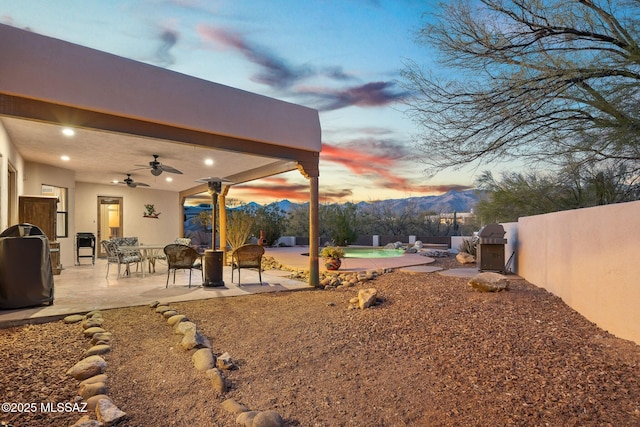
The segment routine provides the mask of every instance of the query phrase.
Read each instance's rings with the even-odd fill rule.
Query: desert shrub
[[[460,252],[464,252],[474,256],[475,257],[477,253],[477,240],[474,238],[470,238],[468,239],[463,239],[462,242],[458,248]]]

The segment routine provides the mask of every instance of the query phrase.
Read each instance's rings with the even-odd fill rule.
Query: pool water
[[[345,253],[345,258],[390,258],[402,256],[404,253],[404,249],[394,249],[372,248],[357,248],[348,247],[344,248]]]

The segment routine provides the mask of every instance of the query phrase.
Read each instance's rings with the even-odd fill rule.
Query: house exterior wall
[[[123,185],[102,185],[76,182],[76,232],[91,232],[97,236],[98,196],[123,197],[123,237],[137,237],[141,243],[152,244],[165,244],[172,243],[179,235],[183,213],[180,207],[178,192],[161,191],[144,188],[129,188]],[[156,212],[161,212],[158,218],[144,218],[145,204],[153,204]]]
[[[17,183],[16,194],[22,194],[23,188],[23,179],[24,163],[22,158],[13,145],[1,122],[0,123],[0,232],[13,225],[10,220],[11,216],[9,210],[9,197],[12,197],[9,193],[8,173],[10,164],[17,170]],[[18,202],[17,197],[12,202],[14,209],[14,215],[17,221],[17,210]]]
[[[534,284],[545,289],[561,298],[565,303],[602,328],[617,336],[640,344],[640,282],[636,261],[640,238],[640,201],[639,201],[519,218],[516,237],[517,257],[517,274]]]
[[[70,43],[12,27],[0,23],[0,49],[4,57],[0,64],[0,93],[17,94],[30,99],[43,100],[56,104],[75,106],[83,109],[254,141],[317,152],[321,151],[321,132],[318,112],[312,109],[222,85]]]

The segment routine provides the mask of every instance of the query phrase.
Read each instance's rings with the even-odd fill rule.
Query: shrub
[[[462,242],[458,248],[460,252],[464,252],[474,256],[475,258],[477,254],[477,241],[474,237],[470,239],[463,239]]]

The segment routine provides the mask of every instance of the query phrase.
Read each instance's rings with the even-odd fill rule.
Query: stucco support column
[[[228,193],[230,186],[224,186],[222,193],[218,197],[219,214],[220,222],[219,226],[220,228],[220,249],[223,253],[223,265],[227,265],[227,223],[226,200],[226,196]]]
[[[309,285],[316,287],[319,287],[319,184],[318,186],[319,180],[317,176],[309,178],[310,186],[309,226]]]

